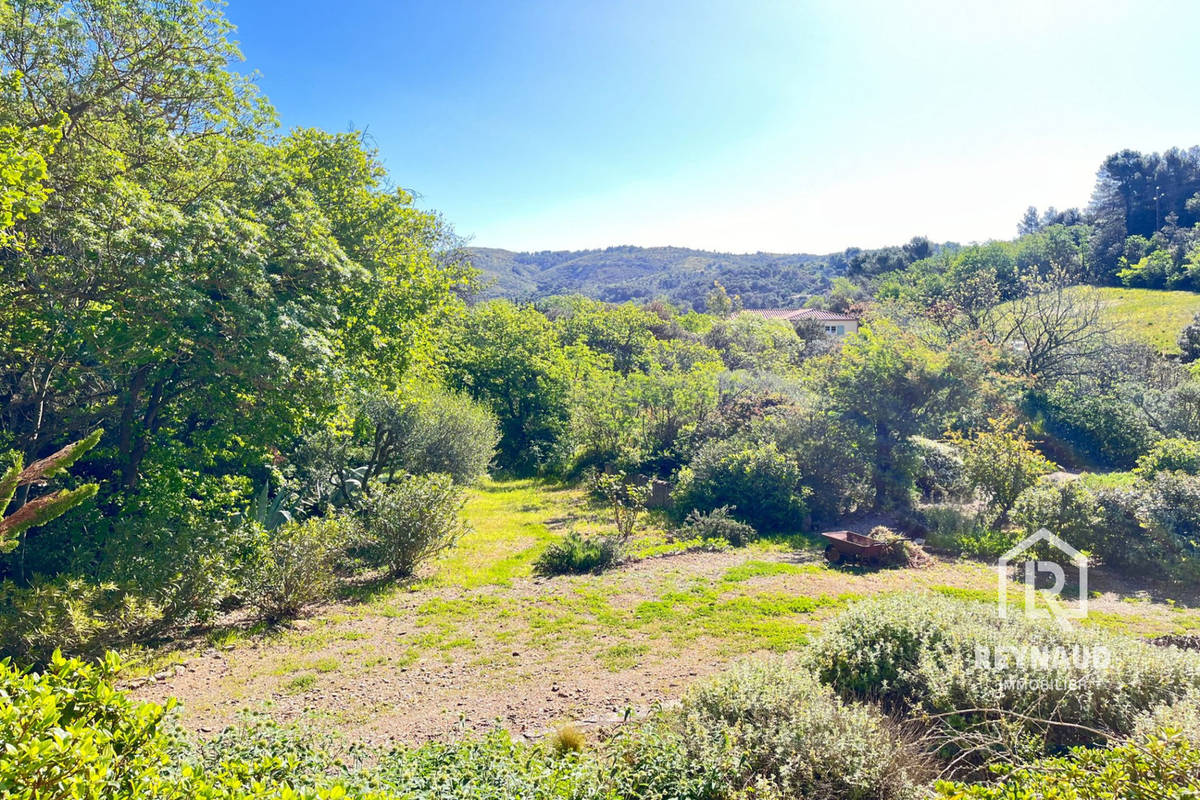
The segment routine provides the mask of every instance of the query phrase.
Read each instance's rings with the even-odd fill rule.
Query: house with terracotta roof
[[[739,313],[757,316],[768,319],[783,319],[795,324],[809,324],[819,326],[827,335],[841,337],[857,332],[860,323],[856,317],[841,313],[809,308],[797,309],[745,309]]]

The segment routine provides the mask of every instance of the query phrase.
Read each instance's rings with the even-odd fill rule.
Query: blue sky
[[[247,61],[287,127],[367,128],[396,182],[420,195],[421,206],[439,210],[475,245],[527,250],[599,247],[621,244],[684,246],[738,252],[818,252],[899,243],[917,234],[961,242],[1011,237],[1026,205],[1085,205],[1101,158],[1124,147],[1146,150],[1200,144],[1200,104],[1194,99],[1200,71],[1200,2],[954,2],[939,0],[776,2],[772,0],[556,0],[420,0],[344,0],[340,2],[229,0],[227,10]]]

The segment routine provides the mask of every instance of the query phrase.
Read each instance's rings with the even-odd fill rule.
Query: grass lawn
[[[1105,305],[1104,316],[1108,322],[1117,326],[1124,335],[1150,345],[1162,353],[1178,353],[1177,336],[1200,310],[1200,294],[1182,291],[1166,291],[1125,288],[1103,288],[1099,290]]]
[[[217,730],[243,708],[347,731],[352,738],[417,740],[448,736],[463,727],[484,728],[500,723],[516,733],[532,734],[564,720],[602,721],[673,698],[696,676],[718,671],[734,659],[754,652],[791,650],[800,646],[828,619],[860,597],[877,593],[934,592],[991,601],[996,578],[989,564],[945,559],[926,569],[869,571],[828,567],[808,537],[783,537],[736,549],[684,552],[686,545],[671,540],[665,518],[649,517],[632,551],[647,556],[600,575],[537,578],[531,564],[546,545],[572,530],[605,531],[610,523],[579,489],[535,481],[487,482],[472,491],[464,513],[473,528],[454,549],[413,582],[361,588],[289,628],[222,633],[171,658],[184,663],[136,691],[156,701],[175,695],[183,702],[185,725]],[[1126,589],[1102,591],[1093,601],[1095,625],[1144,634],[1200,630],[1200,614],[1182,606],[1135,597]]]

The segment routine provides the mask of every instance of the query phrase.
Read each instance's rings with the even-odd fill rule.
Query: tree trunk
[[[885,425],[877,424],[875,431],[875,442],[874,487],[875,493],[874,506],[877,511],[890,510],[901,504],[898,499],[898,484],[895,465],[895,442],[891,432]]]

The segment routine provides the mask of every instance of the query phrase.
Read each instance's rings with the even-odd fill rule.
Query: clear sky
[[[1027,205],[1068,207],[1087,203],[1100,159],[1123,147],[1148,150],[1199,144],[1200,2],[1094,2],[921,0],[787,2],[768,0],[327,0],[229,0],[226,10],[257,81],[279,110],[285,127],[367,128],[397,183],[418,193],[421,206],[439,210],[475,245],[524,250],[589,248],[620,244],[684,246],[727,251],[817,252],[900,243],[919,233],[941,242],[1009,238]]]

